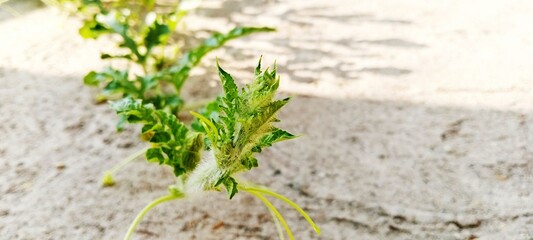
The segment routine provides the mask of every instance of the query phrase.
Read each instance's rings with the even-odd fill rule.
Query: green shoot
[[[114,174],[121,169],[147,151],[147,148],[140,150],[129,156],[108,170],[104,172],[104,176],[102,178],[102,185],[106,187],[111,186],[115,184],[115,182],[113,178],[113,174]]]
[[[180,34],[176,30],[188,12],[196,8],[200,5],[201,0],[186,0],[171,2],[153,0],[145,1],[65,0],[45,0],[47,4],[59,7],[71,12],[82,18],[83,24],[78,33],[85,39],[95,39],[105,36],[111,36],[121,54],[101,53],[101,59],[126,61],[128,69],[116,69],[112,67],[108,67],[100,71],[91,71],[83,79],[85,85],[100,89],[95,98],[98,102],[104,102],[108,100],[133,99],[142,100],[142,104],[149,104],[155,109],[161,110],[176,115],[183,110],[196,110],[209,102],[203,101],[187,105],[181,95],[181,89],[188,78],[191,70],[199,64],[203,57],[212,51],[221,47],[228,41],[256,33],[276,31],[267,27],[237,27],[226,33],[216,32],[197,46],[186,46],[185,34]],[[102,182],[104,186],[110,186],[114,184],[113,174],[130,161],[120,162],[118,168],[105,172]],[[154,149],[147,151],[147,158],[156,159],[155,155],[166,155],[164,148]],[[121,131],[128,120],[125,116],[120,116],[117,126],[117,131]],[[184,172],[183,166],[178,166],[178,171]]]
[[[275,31],[267,27],[237,27],[226,33],[215,32],[198,46],[187,46],[184,35],[175,31],[185,15],[191,10],[199,6],[200,0],[187,0],[170,3],[159,1],[141,1],[134,3],[123,1],[79,0],[51,0],[57,6],[61,6],[77,13],[83,20],[83,25],[78,32],[83,38],[94,39],[104,36],[115,36],[117,47],[121,49],[121,54],[102,53],[101,58],[107,60],[122,60],[128,63],[129,68],[122,70],[109,67],[101,71],[92,71],[84,77],[84,83],[89,86],[98,88],[102,90],[97,96],[97,101],[114,100],[130,97],[136,99],[142,99],[145,104],[150,103],[157,109],[161,109],[176,114],[183,108],[184,102],[181,96],[181,88],[188,78],[191,70],[198,65],[204,56],[210,52],[223,46],[226,42],[255,33]],[[124,121],[120,121],[116,129],[121,130]],[[141,68],[141,73],[134,71]]]
[[[218,138],[218,135],[216,126],[209,120],[205,117],[198,113],[191,111],[190,113],[194,116],[198,118],[202,124],[209,137],[215,139],[213,138]]]
[[[287,203],[288,204],[301,214],[307,221],[317,234],[320,234],[320,229],[309,216],[304,210],[295,203],[284,196],[274,192],[265,188],[251,187],[240,187],[244,190],[249,192],[260,193],[266,194],[272,196],[281,200]]]
[[[254,33],[275,31],[271,28],[243,27],[237,27],[225,34],[219,33],[215,33],[201,44],[186,53],[179,59],[174,59],[174,64],[162,69],[149,70],[145,75],[138,75],[134,76],[127,70],[118,70],[111,68],[107,68],[100,72],[92,71],[84,77],[84,83],[89,86],[100,88],[102,91],[98,96],[99,101],[119,99],[129,97],[136,99],[142,99],[145,104],[149,103],[153,104],[156,109],[161,109],[176,114],[184,107],[184,101],[180,96],[182,87],[188,78],[191,70],[200,63],[200,60],[208,53],[222,46],[228,41]],[[122,122],[116,127],[121,130],[123,126]],[[153,67],[144,67],[148,69],[153,69]]]
[[[284,218],[270,201],[260,194],[258,193],[249,191],[250,194],[253,195],[261,200],[267,207],[270,212],[274,214],[276,220],[282,225],[286,232],[290,240],[294,240],[294,237],[291,231]]]
[[[159,203],[188,196],[197,192],[210,191],[219,191],[224,187],[230,200],[241,190],[247,192],[260,199],[267,207],[273,216],[281,239],[283,239],[283,228],[291,240],[295,239],[285,219],[269,200],[264,195],[268,195],[279,199],[290,205],[306,219],[316,232],[320,234],[320,230],[304,210],[286,197],[262,187],[237,182],[235,175],[258,166],[258,161],[254,155],[277,142],[294,138],[295,136],[274,126],[277,121],[276,114],[290,99],[275,100],[275,94],[279,85],[276,69],[261,71],[260,63],[256,69],[255,80],[240,90],[231,76],[217,64],[224,91],[224,95],[211,104],[207,105],[210,109],[201,113],[191,112],[202,126],[193,127],[196,132],[188,128],[172,114],[155,108],[153,104],[143,104],[142,100],[127,98],[114,102],[112,106],[123,119],[130,123],[142,124],[141,138],[151,143],[151,147],[146,151],[146,157],[149,161],[171,166],[178,181],[171,187],[173,194],[156,200],[143,209],[131,225],[125,239],[130,237],[146,212]]]
[[[121,54],[101,53],[101,59],[126,61],[129,69],[117,69],[109,67],[101,71],[91,71],[84,78],[84,83],[89,86],[97,88],[102,91],[95,96],[98,102],[127,98],[140,99],[146,104],[150,103],[157,109],[161,109],[177,115],[184,106],[185,102],[181,95],[181,89],[188,78],[191,70],[198,65],[203,57],[210,52],[223,46],[226,42],[255,33],[276,31],[267,27],[237,27],[226,33],[215,32],[198,46],[188,46],[185,35],[175,31],[187,13],[200,5],[201,0],[183,0],[170,3],[156,0],[132,2],[128,1],[78,0],[46,0],[47,4],[56,6],[74,13],[82,18],[83,24],[79,31],[81,36],[88,39],[95,39],[104,36],[113,36],[117,46],[121,50]],[[117,125],[117,130],[121,131],[126,120],[121,118]],[[140,73],[134,70],[142,69]]]
[[[124,240],[126,240],[130,239],[130,238],[134,232],[137,226],[148,212],[153,208],[158,205],[162,203],[178,199],[183,198],[183,195],[169,194],[171,195],[164,196],[157,199],[156,199],[143,208],[141,212],[139,213],[131,224],[124,238]]]
[[[275,224],[276,229],[278,233],[278,236],[279,240],[284,240],[285,238],[283,232],[283,228],[280,221],[272,210],[269,209],[269,213],[271,214],[271,218],[272,217]]]

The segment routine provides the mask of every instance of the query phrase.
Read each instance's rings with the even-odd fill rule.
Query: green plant
[[[224,95],[208,106],[213,107],[202,114],[191,112],[200,124],[199,131],[192,130],[179,121],[176,116],[165,111],[156,109],[153,104],[144,104],[140,99],[125,98],[112,104],[113,108],[130,123],[143,124],[141,138],[151,143],[145,154],[147,160],[172,167],[176,178],[176,184],[169,187],[169,194],[153,201],[142,210],[132,223],[124,239],[129,239],[145,214],[151,209],[161,203],[182,198],[194,193],[209,191],[219,191],[224,187],[230,200],[240,191],[247,192],[261,200],[267,207],[274,218],[281,239],[283,237],[282,226],[290,239],[294,238],[285,220],[279,212],[264,195],[280,199],[296,209],[319,234],[320,230],[307,214],[296,204],[285,197],[266,188],[239,180],[237,174],[250,170],[259,165],[255,155],[275,143],[294,138],[295,136],[272,125],[278,121],[276,114],[290,99],[274,100],[279,83],[279,78],[276,74],[276,69],[261,71],[260,61],[255,71],[255,80],[240,91],[230,75],[217,65],[224,92]]]
[[[175,31],[176,27],[187,13],[198,6],[201,0],[164,1],[148,0],[139,1],[111,0],[45,0],[49,4],[57,5],[81,17],[83,21],[83,25],[79,30],[80,35],[85,38],[95,39],[105,35],[110,36],[117,42],[119,54],[101,53],[101,59],[119,59],[127,62],[128,68],[122,69],[108,67],[100,71],[91,71],[84,78],[84,83],[89,86],[99,88],[100,92],[96,98],[98,102],[126,98],[141,99],[145,103],[151,103],[156,109],[160,109],[176,115],[184,108],[194,110],[201,107],[205,101],[201,101],[185,106],[185,102],[181,95],[182,88],[189,76],[190,71],[197,65],[206,54],[222,46],[228,41],[254,33],[275,31],[267,27],[237,27],[226,33],[215,32],[196,47],[184,46],[183,41]],[[104,186],[110,186],[114,184],[113,174],[145,152],[140,150],[104,173],[102,181]],[[126,121],[121,115],[117,124],[117,130],[121,131]]]
[[[216,33],[211,37],[207,39],[199,46],[186,53],[176,65],[153,74],[142,76],[136,76],[137,81],[132,81],[129,77],[128,71],[109,68],[102,72],[90,72],[84,79],[85,84],[92,86],[103,86],[103,94],[107,96],[117,94],[122,98],[129,97],[136,99],[142,99],[144,103],[151,103],[157,109],[161,109],[171,113],[176,114],[183,108],[184,102],[180,95],[182,87],[188,77],[190,72],[208,52],[220,47],[227,41],[256,32],[263,32],[274,31],[270,28],[239,27],[232,30],[226,34]],[[112,169],[105,172],[102,182],[104,186],[110,186],[114,184],[113,173],[119,170],[129,162],[135,159],[143,153],[137,152],[120,163]],[[118,131],[122,130],[126,120],[122,115],[117,125]],[[170,83],[171,88],[163,88],[164,83]],[[191,104],[189,106],[199,105],[197,104]]]
[[[102,88],[102,92],[99,96],[100,100],[112,99],[130,97],[137,99],[142,99],[147,103],[152,103],[158,109],[164,109],[175,114],[183,107],[184,101],[180,96],[182,87],[187,79],[192,68],[199,64],[202,58],[208,53],[224,45],[227,41],[258,32],[265,32],[274,31],[274,29],[265,27],[237,27],[225,34],[219,33],[215,33],[201,44],[185,53],[174,65],[165,67],[161,69],[157,68],[152,71],[147,71],[146,74],[133,76],[128,70],[118,70],[111,68],[106,69],[100,72],[92,71],[83,78],[86,85]],[[119,129],[123,125],[119,124]]]
[[[200,0],[165,1],[147,0],[139,1],[111,0],[46,0],[57,4],[81,17],[84,25],[78,31],[83,38],[95,39],[105,35],[114,37],[118,47],[118,53],[101,53],[101,59],[116,59],[125,60],[128,64],[128,69],[118,69],[109,67],[101,71],[92,71],[84,77],[84,83],[89,86],[101,88],[101,92],[97,96],[97,101],[114,100],[126,97],[141,99],[146,103],[152,103],[158,109],[164,109],[175,114],[184,106],[184,101],[181,97],[181,90],[189,75],[190,70],[197,65],[206,54],[224,45],[228,41],[254,33],[275,31],[267,27],[237,27],[226,33],[215,32],[198,46],[194,47],[184,45],[184,37],[174,31],[184,16],[191,10],[199,6]],[[120,130],[124,121],[120,121],[117,127]]]

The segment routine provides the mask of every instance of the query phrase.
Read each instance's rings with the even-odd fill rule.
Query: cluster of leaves
[[[226,33],[215,32],[196,47],[188,47],[182,52],[182,45],[173,32],[188,10],[195,8],[201,0],[184,0],[159,3],[155,0],[128,1],[124,0],[44,0],[71,6],[84,21],[79,31],[81,37],[95,39],[104,35],[113,36],[117,41],[119,53],[101,53],[101,59],[120,59],[128,62],[128,69],[107,68],[101,71],[92,71],[84,77],[84,84],[102,89],[97,100],[116,100],[112,104],[120,118],[118,126],[119,131],[125,123],[142,124],[141,139],[149,143],[150,147],[124,160],[105,174],[103,183],[108,186],[113,184],[112,173],[143,153],[148,161],[171,167],[178,181],[170,189],[169,195],[156,199],[145,207],[133,221],[124,239],[128,240],[145,214],[158,204],[175,199],[183,198],[193,192],[226,189],[230,200],[240,190],[250,193],[265,203],[278,226],[284,227],[290,239],[294,239],[288,225],[279,212],[263,195],[277,198],[289,204],[301,214],[319,234],[319,229],[304,211],[292,201],[265,188],[248,183],[239,182],[235,175],[258,166],[257,153],[277,142],[294,138],[295,136],[273,125],[279,121],[276,117],[277,113],[290,99],[275,100],[275,94],[279,85],[279,79],[275,67],[261,71],[261,59],[255,71],[255,80],[239,90],[233,78],[217,64],[224,94],[205,106],[199,113],[191,112],[196,118],[188,127],[176,117],[185,102],[179,94],[191,71],[206,54],[222,46],[228,41],[254,33],[275,31],[267,27],[238,27]],[[283,231],[278,227],[279,237],[283,239]]]
[[[128,1],[115,1],[105,2],[101,0],[58,0],[64,4],[69,2],[83,17],[83,25],[79,30],[81,37],[94,39],[104,35],[116,36],[121,54],[101,53],[101,59],[119,59],[126,60],[130,66],[142,70],[138,73],[133,73],[131,69],[117,69],[109,67],[101,71],[92,71],[84,77],[84,83],[89,86],[100,88],[101,92],[97,97],[98,102],[129,97],[153,104],[156,109],[161,109],[176,114],[182,107],[184,102],[180,95],[183,85],[188,78],[192,68],[199,64],[202,58],[208,53],[224,45],[228,41],[254,33],[275,31],[267,27],[237,27],[226,33],[215,32],[198,46],[194,47],[187,47],[184,53],[174,30],[188,11],[198,6],[199,0],[178,1],[174,3],[165,5],[152,0],[137,1],[135,5]],[[125,122],[122,118],[118,125],[119,131]]]
[[[101,59],[124,59],[131,63],[139,65],[146,72],[158,71],[174,63],[180,52],[178,39],[173,36],[173,32],[186,14],[200,4],[201,0],[185,0],[167,3],[161,1],[149,0],[136,1],[112,0],[108,1],[100,0],[58,0],[58,4],[82,17],[83,25],[79,30],[80,36],[90,39],[95,39],[103,35],[115,35],[119,39],[117,45],[124,53],[118,54],[101,53]]]
[[[151,147],[146,153],[146,158],[150,161],[171,166],[177,176],[193,171],[199,163],[205,137],[205,150],[211,151],[216,160],[216,165],[221,175],[206,185],[208,189],[214,189],[223,183],[231,199],[237,192],[237,181],[232,177],[235,174],[258,166],[258,162],[254,155],[263,149],[277,142],[294,138],[291,134],[272,125],[277,121],[276,114],[290,99],[274,100],[275,94],[279,84],[279,78],[276,74],[276,69],[261,71],[260,62],[255,70],[255,80],[240,91],[231,75],[226,72],[217,64],[224,91],[224,95],[206,106],[203,114],[191,113],[197,117],[197,123],[190,130],[173,115],[161,110],[156,110],[152,104],[143,104],[141,100],[136,100],[128,98],[113,103],[113,107],[127,122],[143,124],[141,138],[151,143]]]
[[[101,72],[91,71],[84,79],[85,84],[102,88],[102,99],[109,99],[115,96],[119,98],[130,97],[137,99],[143,99],[145,103],[151,103],[158,109],[163,109],[173,113],[177,113],[183,105],[184,101],[180,96],[181,90],[191,71],[207,53],[220,47],[230,40],[251,34],[257,32],[264,32],[273,31],[273,29],[264,27],[259,28],[253,27],[237,27],[225,34],[219,33],[214,33],[211,37],[207,39],[199,46],[190,50],[174,65],[156,72],[135,76],[131,80],[131,74],[126,70],[118,70],[109,68]]]
[[[223,183],[231,199],[237,191],[237,181],[231,176],[236,173],[251,169],[258,166],[258,162],[254,155],[263,149],[277,142],[294,138],[292,134],[273,126],[273,122],[277,122],[276,113],[288,102],[289,98],[274,100],[275,93],[279,85],[279,79],[276,75],[276,69],[261,71],[260,61],[255,71],[255,80],[240,91],[231,75],[226,72],[217,64],[225,95],[218,100],[219,116],[215,119],[210,119],[197,115],[203,126],[218,165],[224,173],[216,184]]]
[[[294,138],[294,135],[274,126],[277,121],[276,114],[290,99],[275,100],[275,94],[279,85],[279,78],[276,74],[276,69],[261,71],[261,59],[255,71],[255,78],[252,83],[239,90],[232,76],[222,69],[217,62],[218,69],[224,92],[222,96],[206,106],[201,113],[191,112],[196,118],[189,128],[178,120],[176,116],[165,111],[155,109],[153,104],[143,104],[142,100],[126,98],[112,104],[113,108],[129,123],[142,124],[141,138],[151,144],[145,155],[149,161],[171,166],[178,180],[177,184],[169,187],[170,194],[154,200],[143,209],[132,223],[124,239],[128,240],[145,214],[158,204],[176,199],[184,198],[190,193],[201,191],[219,190],[223,184],[231,200],[240,189],[262,200],[272,215],[277,227],[280,239],[284,239],[283,226],[290,240],[294,240],[294,236],[282,215],[264,195],[277,198],[287,203],[300,213],[309,223],[317,233],[321,231],[303,209],[289,199],[266,188],[239,182],[235,175],[259,166],[255,154],[277,142]]]
[[[200,160],[200,151],[203,150],[203,138],[201,134],[191,131],[172,114],[162,110],[156,110],[152,104],[143,104],[141,99],[124,98],[120,101],[113,103],[112,106],[120,116],[124,116],[127,122],[131,123],[142,124],[142,128],[141,139],[150,142],[151,146],[146,152],[146,159],[151,162],[168,165],[172,167],[176,176],[179,176],[188,171],[192,171],[197,165]]]

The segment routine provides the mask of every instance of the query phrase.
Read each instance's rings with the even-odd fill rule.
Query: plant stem
[[[114,184],[113,175],[115,173],[122,168],[137,158],[148,150],[148,148],[143,149],[136,152],[124,159],[108,170],[104,172],[104,176],[103,177],[102,182],[104,186],[110,186]]]
[[[260,199],[267,207],[272,214],[278,219],[281,224],[285,229],[290,240],[294,240],[294,236],[293,236],[291,231],[282,215],[279,212],[271,202],[262,195],[259,193],[251,191],[246,191],[249,193]]]
[[[144,75],[147,75],[148,74],[148,70],[145,62],[141,62],[143,63],[139,63],[142,67],[142,68]],[[147,53],[146,55],[148,55]]]
[[[250,187],[240,187],[244,190],[249,192],[262,193],[275,197],[285,202],[291,206],[297,211],[305,218],[315,231],[318,234],[320,234],[320,229],[313,221],[305,211],[295,203],[284,196],[264,188]]]
[[[196,117],[200,120],[204,127],[208,135],[215,135],[210,137],[210,138],[214,139],[218,138],[218,134],[216,126],[210,120],[198,113],[191,111],[190,110],[190,114]]]
[[[269,207],[269,211],[274,221],[276,228],[276,229],[278,233],[279,240],[284,240],[285,238],[284,239],[283,229],[281,225],[280,221],[272,210]]]
[[[134,232],[137,226],[145,215],[154,207],[162,203],[173,200],[177,199],[182,198],[185,196],[183,195],[179,195],[171,194],[173,195],[169,195],[161,197],[153,201],[146,206],[137,216],[131,224],[125,237],[124,236],[124,240],[129,240],[131,236]]]

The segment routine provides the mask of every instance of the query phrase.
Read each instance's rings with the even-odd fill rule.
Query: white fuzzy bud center
[[[185,192],[189,194],[197,193],[203,191],[214,190],[216,182],[224,175],[224,172],[218,168],[218,165],[214,155],[214,151],[207,151],[202,154],[202,158],[199,164],[191,173],[188,177],[185,186]]]

